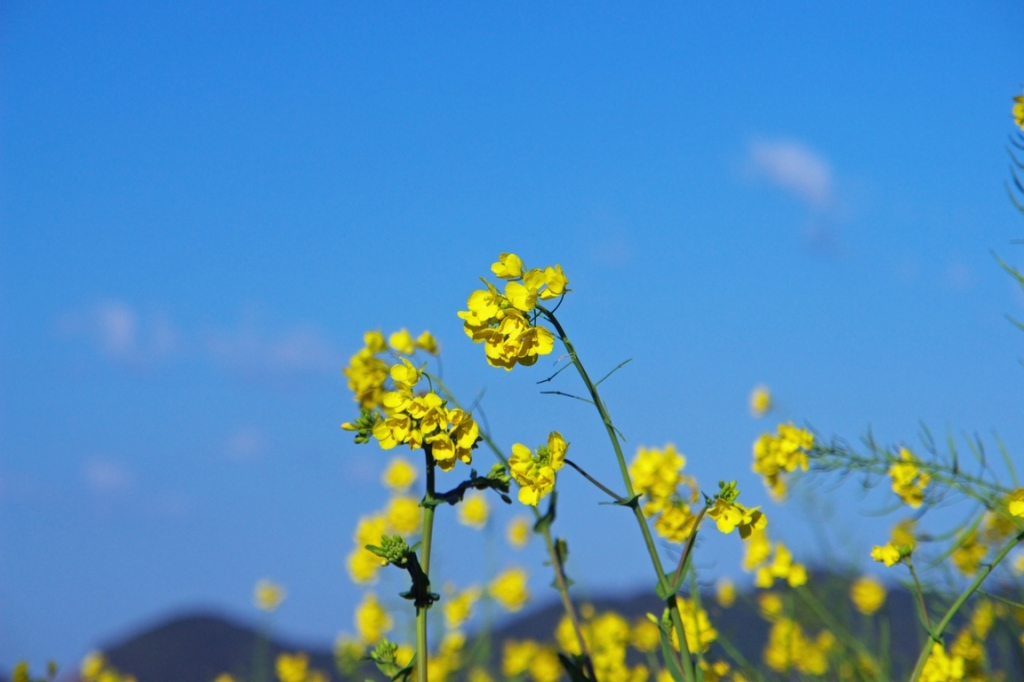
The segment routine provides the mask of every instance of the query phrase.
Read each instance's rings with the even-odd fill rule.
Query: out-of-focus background
[[[634,358],[602,388],[630,447],[675,442],[706,489],[736,477],[748,503],[765,504],[776,535],[812,566],[830,557],[867,568],[866,547],[886,537],[885,522],[859,514],[856,486],[774,507],[750,469],[750,444],[759,433],[789,419],[854,440],[871,428],[880,439],[914,441],[921,419],[937,432],[999,434],[1018,463],[1024,452],[1024,336],[1003,315],[1024,316],[1024,300],[991,254],[1024,263],[1024,224],[1005,196],[1011,99],[1024,84],[1024,8],[1018,3],[744,3],[731,6],[603,3],[511,4],[108,2],[9,2],[1,7],[2,131],[0,166],[0,668],[22,658],[73,666],[87,650],[175,613],[201,608],[255,621],[250,592],[256,579],[269,576],[290,590],[274,626],[292,639],[325,644],[346,628],[359,595],[343,566],[356,520],[386,498],[377,481],[387,457],[375,445],[357,446],[337,426],[357,413],[340,371],[368,328],[432,330],[441,342],[445,377],[469,401],[479,393],[497,441],[536,444],[557,428],[572,442],[573,456],[600,478],[614,480],[616,464],[589,405],[537,393],[550,365],[506,372],[488,367],[454,315],[500,251],[517,251],[529,265],[562,264],[572,283],[561,317],[595,375]],[[571,541],[570,570],[582,595],[608,594],[653,584],[630,517],[568,471],[563,477],[558,533]],[[502,508],[483,535],[441,516],[438,578],[465,584],[485,576],[511,512]],[[699,550],[702,570],[743,581],[737,538],[708,536]],[[537,604],[553,597],[536,543],[514,559],[531,569]],[[747,394],[759,382],[771,386],[777,409],[760,422],[748,414]],[[824,541],[812,519],[828,520],[832,540]]]

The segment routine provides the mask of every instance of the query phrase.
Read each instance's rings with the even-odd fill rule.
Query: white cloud
[[[88,487],[93,493],[101,495],[111,495],[126,492],[134,486],[134,476],[124,466],[112,461],[100,459],[90,459],[83,464],[82,475]]]
[[[756,174],[781,189],[793,195],[815,210],[826,210],[833,206],[835,198],[834,178],[831,166],[824,157],[799,141],[778,139],[774,140],[757,140],[751,143],[749,154],[750,165]]]
[[[107,300],[81,311],[64,315],[58,322],[58,326],[64,333],[89,339],[99,352],[116,363],[138,366],[151,364],[158,359],[169,355],[178,349],[178,333],[168,317],[161,313],[140,314],[135,308],[121,301]]]
[[[283,333],[274,335],[249,327],[212,333],[208,336],[206,348],[210,355],[223,366],[248,376],[283,376],[305,374],[335,373],[343,363],[340,355],[330,342],[316,329],[306,326],[299,326]]]
[[[235,431],[228,439],[226,445],[226,454],[229,459],[240,461],[249,460],[265,454],[269,449],[269,439],[263,429],[252,427],[246,427]]]

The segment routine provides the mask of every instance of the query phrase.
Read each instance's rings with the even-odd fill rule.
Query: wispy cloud
[[[787,139],[766,140],[762,139],[751,143],[749,151],[749,161],[756,175],[797,198],[814,210],[823,211],[831,208],[835,200],[835,184],[831,164],[820,154],[801,142]]]
[[[104,356],[115,363],[134,366],[148,365],[175,352],[179,346],[179,334],[170,319],[162,313],[141,313],[135,308],[121,301],[107,300],[85,309],[62,316],[58,321],[58,328],[66,334],[85,338]]]
[[[215,331],[207,335],[205,348],[209,355],[221,366],[251,378],[295,376],[336,372],[342,363],[342,357],[330,342],[315,328],[308,326],[300,326],[281,332],[274,333],[244,325],[239,328]]]
[[[128,492],[134,487],[134,477],[126,467],[114,461],[102,459],[89,459],[84,462],[82,468],[82,476],[90,491],[98,495],[113,495]]]
[[[269,450],[270,443],[267,434],[263,429],[256,427],[245,427],[237,430],[230,435],[226,443],[225,452],[228,459],[239,461],[250,460],[261,456]]]

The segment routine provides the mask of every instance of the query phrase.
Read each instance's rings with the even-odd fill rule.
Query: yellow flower
[[[759,385],[752,390],[749,402],[752,415],[758,418],[763,417],[772,408],[772,400],[770,392],[767,386]]]
[[[888,473],[892,480],[892,489],[909,507],[917,509],[923,502],[925,489],[930,482],[930,474],[921,470],[918,462],[907,448],[901,448],[899,452],[900,461],[890,466]]]
[[[384,391],[383,386],[389,375],[389,365],[383,360],[374,356],[385,349],[367,346],[351,358],[349,366],[343,369],[343,374],[347,377],[349,389],[353,391],[355,400],[365,409],[372,409],[378,406]],[[384,339],[379,332],[367,332],[367,341],[372,341],[379,336],[382,344]]]
[[[782,597],[778,594],[774,592],[766,592],[758,595],[758,602],[761,615],[766,620],[773,622],[779,619],[784,614],[785,606]]]
[[[1010,494],[1007,499],[1007,509],[1012,516],[1024,518],[1024,488],[1020,488]]]
[[[272,612],[276,610],[286,597],[286,592],[284,588],[266,579],[261,579],[256,584],[254,591],[254,602],[257,608],[268,612]]]
[[[532,529],[532,525],[529,519],[523,516],[517,516],[510,521],[507,528],[506,537],[509,545],[515,549],[522,549],[528,543]]]
[[[658,626],[645,617],[640,617],[634,622],[631,632],[630,644],[639,651],[646,653],[652,653],[660,649],[660,632]]]
[[[717,497],[714,503],[707,513],[708,517],[716,521],[717,529],[724,534],[730,534],[734,529],[739,528],[740,536],[745,539],[750,536],[753,531],[762,529],[767,526],[767,518],[759,511],[760,507],[748,508],[738,503],[728,501],[724,498]]]
[[[468,682],[494,682],[494,680],[487,670],[476,665],[475,667],[471,668],[468,675]]]
[[[442,601],[442,608],[447,629],[457,630],[472,617],[472,608],[481,595],[481,590],[477,587],[471,587],[458,594],[453,592],[446,600]]]
[[[878,579],[869,575],[860,577],[851,584],[850,597],[856,608],[860,613],[870,616],[879,610],[885,602],[886,596],[886,589]]]
[[[701,651],[706,652],[712,642],[716,640],[718,636],[717,630],[712,626],[704,609],[696,609],[694,602],[685,598],[677,596],[676,599],[680,614],[682,618],[687,645],[691,652]],[[677,635],[673,629],[672,634],[674,642],[678,650]]]
[[[550,432],[547,445],[538,447],[535,453],[523,444],[513,444],[509,464],[510,474],[520,487],[518,498],[521,503],[535,507],[540,500],[553,490],[556,480],[556,472],[563,467],[567,450],[569,446],[558,432]]]
[[[408,460],[400,456],[393,458],[382,475],[381,480],[383,485],[394,492],[402,493],[409,489],[415,481],[417,477],[417,471]]]
[[[306,682],[308,671],[308,656],[304,653],[289,654],[287,653],[280,653],[276,660],[276,672],[280,682]]]
[[[222,673],[214,679],[214,682],[236,682],[234,677],[227,673]]]
[[[1017,576],[1024,575],[1024,551],[1020,551],[1014,555],[1011,561],[1011,569]]]
[[[479,492],[467,494],[462,502],[458,507],[458,519],[459,523],[475,529],[482,529],[486,526],[489,516],[490,509],[484,493]]]
[[[742,564],[743,570],[750,572],[769,559],[771,555],[772,546],[767,533],[764,529],[757,530],[756,528],[746,540],[744,546],[745,547],[744,556]]]
[[[488,588],[489,595],[500,605],[508,611],[517,612],[529,601],[529,593],[527,587],[528,574],[523,568],[514,567],[504,571],[492,580]]]
[[[976,573],[982,561],[987,554],[988,548],[978,541],[977,532],[973,530],[963,536],[951,556],[954,565],[965,575],[969,576]]]
[[[816,639],[812,640],[805,635],[800,625],[792,620],[783,618],[774,623],[769,633],[769,641],[764,652],[764,658],[769,667],[779,672],[783,672],[792,668],[811,675],[822,675],[828,671],[828,654],[835,644],[835,636],[827,631],[820,632]]]
[[[338,668],[345,673],[346,678],[353,676],[360,666],[362,658],[366,651],[366,645],[361,641],[346,634],[339,634],[335,641],[334,648],[334,653]]]
[[[354,616],[355,627],[361,641],[368,645],[376,645],[392,627],[393,623],[390,616],[377,599],[374,593],[370,592],[365,595],[361,603],[357,606]]]
[[[730,579],[726,577],[722,577],[716,583],[716,598],[720,606],[724,608],[729,608],[734,605],[736,598],[736,591],[734,582]]]
[[[894,526],[891,532],[891,543],[898,547],[904,546],[909,547],[912,552],[916,544],[915,532],[916,522],[912,519],[905,519]]]
[[[503,647],[502,672],[506,677],[512,677],[527,671],[533,659],[540,647],[537,642],[530,640],[521,641],[511,640],[506,640]]]
[[[404,328],[392,334],[389,338],[389,343],[392,348],[399,353],[407,355],[411,355],[416,351],[415,342],[407,330]]]
[[[814,445],[813,435],[807,430],[798,428],[791,423],[778,425],[776,435],[766,433],[760,436],[753,446],[754,462],[753,471],[761,475],[768,490],[777,499],[785,498],[786,486],[785,474],[799,469],[806,471],[808,467],[808,458],[807,454]]]
[[[534,655],[529,665],[528,671],[530,676],[534,682],[557,682],[562,675],[563,670],[557,654],[554,650],[548,647],[542,647]]]
[[[1014,105],[1012,111],[1015,123],[1019,127],[1024,131],[1024,96],[1019,95],[1014,97]]]
[[[415,498],[404,496],[398,496],[391,499],[386,509],[387,521],[392,529],[404,537],[419,531],[422,517],[420,504]]]
[[[675,501],[661,511],[654,524],[655,530],[660,536],[673,543],[681,543],[689,539],[696,522],[696,518],[692,513],[689,506],[681,502]]]
[[[508,253],[501,253],[498,258],[498,261],[491,265],[491,269],[495,276],[502,279],[516,279],[522,276],[524,267],[522,261],[516,254]]]
[[[568,284],[568,280],[559,264],[552,267],[546,267],[544,271],[544,276],[546,287],[540,291],[540,298],[544,300],[548,300],[556,298],[564,294]]]
[[[98,651],[90,651],[84,658],[80,667],[80,672],[83,679],[87,682],[93,682],[98,679],[100,675],[106,667],[106,661],[104,655]]]
[[[900,550],[902,549],[891,542],[883,546],[874,546],[870,555],[873,560],[883,563],[888,567],[890,567],[901,561],[910,552],[904,552]]]
[[[963,656],[952,656],[948,655],[941,643],[933,643],[930,655],[926,662],[919,679],[923,682],[950,682],[954,680],[963,680],[965,671],[965,662]]]
[[[799,587],[807,582],[806,568],[801,564],[794,562],[790,551],[783,543],[779,542],[775,546],[775,554],[771,565],[765,565],[758,568],[755,577],[755,585],[762,588],[771,588],[776,579],[785,579],[791,587]]]
[[[659,511],[678,493],[678,487],[682,484],[690,484],[692,501],[692,492],[697,487],[691,484],[692,480],[681,473],[686,463],[686,458],[676,450],[673,444],[669,443],[662,449],[639,447],[630,467],[630,474],[635,492],[645,496],[647,500],[644,509],[645,515],[650,516]]]
[[[420,349],[432,355],[438,355],[439,351],[439,346],[434,336],[428,331],[423,331],[415,341],[415,346]]]

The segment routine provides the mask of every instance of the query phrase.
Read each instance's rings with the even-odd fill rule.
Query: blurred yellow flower
[[[515,549],[521,549],[526,546],[529,540],[533,525],[527,517],[523,516],[517,516],[510,521],[508,525],[506,535],[509,545]]]
[[[424,331],[415,341],[415,346],[420,349],[430,354],[435,355],[439,354],[439,346],[435,337],[428,331]]]
[[[527,671],[540,646],[537,642],[530,640],[519,641],[513,640],[506,640],[503,647],[502,666],[502,673],[507,677],[513,677]]]
[[[976,529],[971,531],[963,535],[951,555],[951,559],[955,566],[966,576],[970,576],[976,573],[982,561],[988,553],[988,548],[978,540]]]
[[[92,682],[97,679],[103,671],[106,665],[106,661],[104,655],[100,652],[95,650],[88,653],[84,658],[80,666],[80,673],[83,679],[87,682]]]
[[[476,665],[475,667],[471,668],[468,675],[468,682],[494,682],[493,678],[485,668]]]
[[[722,577],[716,583],[716,597],[718,604],[724,608],[729,608],[734,605],[736,598],[736,591],[734,582],[727,577]]]
[[[372,582],[376,577],[378,572],[382,566],[382,559],[371,552],[363,548],[357,547],[347,557],[347,566],[350,578],[357,584],[366,584]]]
[[[759,385],[753,389],[750,396],[749,403],[751,413],[754,417],[759,418],[765,416],[772,406],[772,399],[771,394],[767,386],[763,385]]]
[[[880,609],[886,600],[886,590],[883,584],[876,578],[870,575],[864,575],[855,580],[852,584],[850,590],[850,597],[856,609],[864,615],[872,615]]]
[[[711,624],[706,611],[702,608],[697,610],[694,601],[677,596],[676,599],[680,614],[682,618],[687,645],[691,652],[701,651],[706,652],[712,642],[718,638],[718,632]],[[678,650],[678,639],[674,628],[672,634],[674,644]]]
[[[530,676],[534,682],[557,682],[562,675],[563,669],[556,652],[549,647],[542,647],[536,653],[529,664],[528,671]]]
[[[280,682],[306,682],[308,673],[308,656],[304,653],[294,653],[296,654],[280,653],[276,660],[276,672]]]
[[[1018,576],[1024,575],[1024,551],[1019,551],[1013,555],[1010,563],[1011,569]]]
[[[484,493],[480,492],[472,492],[467,494],[461,504],[457,507],[458,511],[457,515],[459,523],[472,528],[478,529],[482,529],[486,526],[489,516],[490,508]]]
[[[635,621],[631,630],[630,644],[636,649],[645,653],[652,653],[656,651],[660,648],[660,632],[658,626],[645,617],[640,617]]]
[[[256,584],[254,590],[254,602],[258,609],[268,612],[272,612],[276,610],[286,597],[286,592],[284,588],[266,579],[261,579]]]
[[[451,630],[459,630],[472,616],[472,610],[475,603],[481,596],[481,590],[477,587],[471,587],[458,594],[452,594],[442,601],[442,608],[444,615],[446,627]]]
[[[1014,97],[1014,105],[1012,111],[1015,123],[1019,127],[1024,131],[1024,96],[1019,95]]]
[[[923,502],[925,490],[930,482],[930,474],[920,469],[920,464],[907,448],[901,448],[899,452],[900,461],[889,467],[888,474],[892,479],[892,490],[909,506],[915,509],[920,507]]]
[[[758,438],[753,447],[754,462],[752,469],[763,477],[765,485],[776,500],[784,499],[786,492],[785,474],[799,469],[806,471],[808,467],[808,453],[814,445],[814,437],[808,430],[795,427],[792,423],[778,425],[776,434],[765,433]]]
[[[504,608],[512,612],[518,611],[529,601],[529,593],[527,588],[528,574],[523,568],[514,567],[505,570],[492,580],[488,587],[488,592],[491,597]]]
[[[415,498],[404,496],[397,496],[390,500],[386,509],[386,514],[388,523],[392,529],[401,535],[408,536],[420,530],[421,516],[421,508],[419,503]]]
[[[403,457],[399,456],[392,459],[382,475],[381,480],[382,484],[391,490],[398,493],[402,493],[409,489],[415,481],[417,477],[417,471],[409,461]]]
[[[214,679],[214,682],[235,682],[235,678],[231,675],[227,673],[222,673]]]
[[[392,334],[389,338],[389,343],[392,348],[399,353],[407,355],[412,355],[415,351],[415,342],[407,330],[404,328]]]
[[[769,621],[774,621],[780,618],[784,614],[785,608],[782,597],[778,593],[772,592],[766,592],[758,595],[758,599],[759,609],[762,617]]]
[[[392,627],[393,623],[390,616],[377,599],[375,593],[369,592],[357,607],[354,616],[354,622],[358,636],[366,645],[376,645]]]
[[[1024,488],[1020,488],[1010,494],[1007,499],[1007,507],[1009,512],[1012,516],[1024,518]]]

